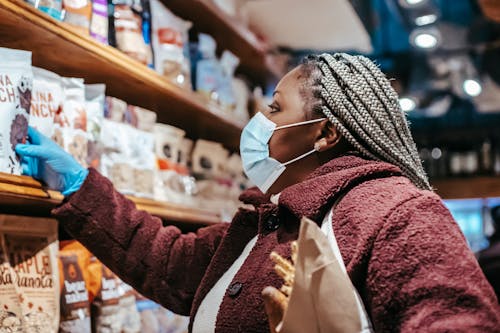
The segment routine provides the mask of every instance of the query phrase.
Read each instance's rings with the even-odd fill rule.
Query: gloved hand
[[[66,152],[54,142],[30,126],[28,132],[28,138],[31,144],[18,144],[15,149],[17,154],[20,156],[24,174],[43,181],[52,189],[60,191],[65,197],[75,192],[80,188],[88,174],[88,170],[81,166],[71,155]]]

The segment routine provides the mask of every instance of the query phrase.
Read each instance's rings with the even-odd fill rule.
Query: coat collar
[[[321,221],[326,212],[337,198],[351,188],[365,181],[378,178],[402,175],[401,170],[397,167],[389,163],[365,159],[356,153],[348,153],[348,154],[338,157],[324,164],[314,171],[307,179],[300,183],[290,186],[282,191],[279,198],[279,206],[287,209],[299,219],[304,216],[316,221]],[[243,193],[239,198],[246,203],[258,206],[264,203],[269,203],[269,195],[265,195],[256,188],[251,188]]]

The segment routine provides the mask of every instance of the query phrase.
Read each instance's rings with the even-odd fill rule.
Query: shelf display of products
[[[11,215],[0,215],[0,247],[1,269],[0,291],[2,295],[0,299],[0,332],[81,333],[131,333],[148,332],[152,333],[175,332],[187,332],[188,318],[176,315],[144,297],[122,281],[79,243],[75,241],[57,241],[57,221],[50,219],[44,219]]]
[[[219,143],[199,139],[194,143],[185,137],[185,131],[170,125],[156,123],[156,113],[130,104],[117,98],[105,96],[106,87],[102,84],[86,85],[82,78],[65,78],[46,70],[35,68],[34,93],[29,95],[30,100],[24,107],[33,109],[33,121],[26,115],[27,121],[42,132],[50,137],[68,152],[83,166],[93,166],[110,179],[117,189],[124,194],[210,210],[228,220],[240,205],[238,198],[240,192],[248,185],[243,173],[239,155],[233,155],[228,163],[229,152]],[[191,174],[188,162],[193,161]]]

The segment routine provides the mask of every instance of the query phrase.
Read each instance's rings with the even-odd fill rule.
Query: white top
[[[227,289],[255,245],[257,240],[258,235],[249,241],[238,258],[216,283],[203,300],[195,316],[193,324],[193,333],[211,333],[215,332],[215,326],[218,312]],[[347,274],[345,266],[334,234],[332,222],[333,208],[328,213],[322,222],[321,229],[326,236],[336,258],[340,264],[343,272]],[[362,324],[362,332],[371,332],[371,324],[365,310],[361,299],[355,288],[353,287],[356,296],[356,300]],[[270,198],[273,203],[278,201],[279,194]]]
[[[227,289],[253,248],[256,243],[258,236],[254,236],[247,244],[238,258],[233,263],[231,266],[216,283],[203,300],[198,309],[193,322],[193,333],[211,333],[215,332],[215,325],[218,312],[224,296]]]

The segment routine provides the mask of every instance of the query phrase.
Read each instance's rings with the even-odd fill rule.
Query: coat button
[[[231,284],[228,289],[228,294],[229,296],[234,298],[234,297],[238,296],[241,291],[242,287],[243,287],[242,283],[236,282],[232,284]]]
[[[271,214],[267,219],[265,223],[265,228],[270,231],[274,231],[278,229],[280,225],[279,219],[277,215],[275,214]]]

